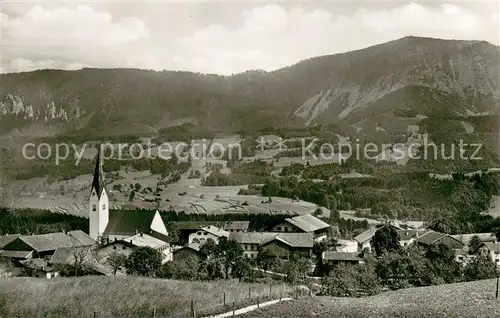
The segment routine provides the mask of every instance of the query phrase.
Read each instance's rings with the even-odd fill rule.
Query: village
[[[172,224],[171,230],[176,232],[177,239],[175,244],[158,210],[111,210],[102,167],[103,161],[98,152],[88,203],[89,223],[89,233],[78,230],[57,233],[24,235],[16,234],[4,235],[0,237],[0,255],[3,261],[1,276],[25,276],[55,278],[61,274],[58,268],[82,263],[89,269],[88,273],[96,275],[126,275],[125,260],[116,265],[117,254],[121,254],[125,259],[140,248],[150,248],[160,252],[162,265],[168,262],[181,262],[191,258],[198,260],[202,259],[203,247],[207,243],[218,244],[221,240],[233,241],[242,249],[243,256],[255,265],[260,253],[265,253],[266,257],[287,260],[293,257],[298,257],[310,260],[310,267],[307,271],[312,276],[318,263],[333,268],[339,264],[352,265],[363,264],[365,254],[374,252],[373,239],[380,227],[388,227],[397,233],[400,247],[404,249],[413,246],[428,248],[444,245],[454,252],[455,260],[464,266],[471,262],[479,254],[485,255],[500,267],[500,243],[495,233],[476,233],[451,235],[427,229],[424,223],[396,221],[388,221],[381,225],[376,226],[372,224],[368,229],[351,239],[341,238],[338,228],[311,214],[304,214],[286,218],[280,223],[270,225],[266,231],[257,232],[249,230],[250,221],[180,221]],[[321,243],[323,247],[319,254],[313,249]]]

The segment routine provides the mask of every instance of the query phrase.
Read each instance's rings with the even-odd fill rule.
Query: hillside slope
[[[446,40],[412,37],[405,38],[351,52],[313,58],[273,72],[252,71],[231,76],[206,75],[197,73],[166,71],[160,72],[130,69],[85,69],[77,71],[64,71],[48,70],[0,75],[0,132],[29,132],[34,135],[64,133],[88,134],[92,135],[146,133],[187,120],[197,123],[205,129],[229,131],[253,130],[271,127],[298,126],[342,122],[353,124],[369,121],[385,123],[395,117],[472,115],[498,113],[500,96],[499,68],[500,52],[498,47],[486,42]]]
[[[365,298],[348,298],[318,297],[295,300],[271,306],[240,316],[241,318],[282,317],[299,317],[303,318],[310,317],[322,318],[339,317],[357,317],[361,318],[370,317],[385,317],[389,318],[397,317],[500,317],[500,303],[495,297],[495,280],[484,280],[474,282],[434,286],[421,288],[412,288],[399,290]]]

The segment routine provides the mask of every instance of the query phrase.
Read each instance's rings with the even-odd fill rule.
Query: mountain
[[[61,134],[90,135],[94,136],[151,133],[163,128],[187,122],[193,123],[202,129],[227,132],[256,130],[271,127],[299,127],[334,124],[350,125],[354,127],[376,126],[386,129],[398,122],[413,118],[449,118],[499,114],[500,104],[500,48],[487,42],[432,39],[411,36],[356,51],[312,58],[273,72],[251,71],[231,76],[169,71],[152,71],[132,69],[84,69],[76,71],[46,70],[0,75],[0,133],[37,136]]]

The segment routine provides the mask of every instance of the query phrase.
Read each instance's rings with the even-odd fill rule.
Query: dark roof
[[[92,190],[94,190],[95,189],[98,196],[100,198],[104,189],[104,183],[102,166],[101,155],[101,144],[97,145],[98,149],[97,157],[96,158],[96,162],[93,180],[92,183],[90,195],[92,194]]]
[[[19,234],[16,234],[12,235],[6,235],[0,236],[0,249],[2,249],[2,248],[16,239],[20,236],[22,236]]]
[[[1,252],[0,250],[0,255],[9,258],[16,258],[25,259],[29,257],[33,252],[34,251],[18,251],[2,250]]]
[[[314,237],[312,233],[280,233],[262,242],[261,241],[261,245],[265,245],[270,243],[274,241],[279,241],[283,243],[292,247],[307,248],[312,248],[314,243]]]
[[[80,230],[76,230],[74,231],[68,231],[67,234],[73,238],[74,239],[75,239],[77,247],[78,246],[89,246],[93,245],[95,241],[86,233]]]
[[[201,244],[196,242],[194,242],[188,245],[182,246],[183,247],[176,249],[178,250],[173,251],[174,254],[180,251],[185,249],[189,249],[194,251],[196,252],[200,252],[201,246]]]
[[[171,223],[169,228],[180,230],[196,230],[202,227],[210,226],[214,226],[226,230],[248,230],[250,222],[248,221],[230,221],[226,222],[222,221],[182,221],[178,222]]]
[[[137,232],[150,233],[150,228],[155,215],[156,211],[142,210],[109,210],[109,219],[108,223],[104,232],[107,234],[124,235],[133,235]]]
[[[363,258],[360,258],[358,253],[337,252],[333,251],[327,251],[323,253],[323,260],[328,261],[354,261],[361,262]]]
[[[90,246],[83,246],[81,247],[68,247],[58,248],[52,256],[49,262],[51,264],[73,264],[75,260],[75,255],[79,258],[85,258],[90,251]]]
[[[264,232],[246,232],[234,233],[235,232],[229,234],[229,239],[235,241],[240,244],[255,244],[264,245],[276,240],[280,241],[290,246],[295,247],[313,247],[314,237],[312,233],[286,233]]]
[[[146,234],[148,234],[153,237],[163,241],[167,243],[171,243],[173,240],[173,238],[169,236],[158,232],[153,230],[150,230],[150,232]]]
[[[18,239],[22,241],[27,245],[34,249],[35,251],[39,252],[54,251],[59,248],[64,247],[76,247],[84,245],[80,240],[73,237],[62,232],[53,233],[36,235],[32,235],[20,236]]]
[[[463,245],[463,243],[459,240],[447,234],[433,231],[429,230],[417,238],[417,242],[426,245],[431,245],[435,243],[445,237],[449,237],[450,239],[454,240],[461,245]]]

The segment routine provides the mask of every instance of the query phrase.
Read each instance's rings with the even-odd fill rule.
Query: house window
[[[124,246],[121,248],[124,250],[127,248]]]
[[[288,232],[288,227],[284,227],[284,232]]]
[[[115,251],[117,247],[115,246],[113,246],[113,248]]]
[[[281,231],[281,227],[277,227],[277,231]]]
[[[96,205],[93,205],[93,211],[96,211]]]
[[[106,205],[104,203],[102,206],[103,211],[104,210],[106,209]]]

